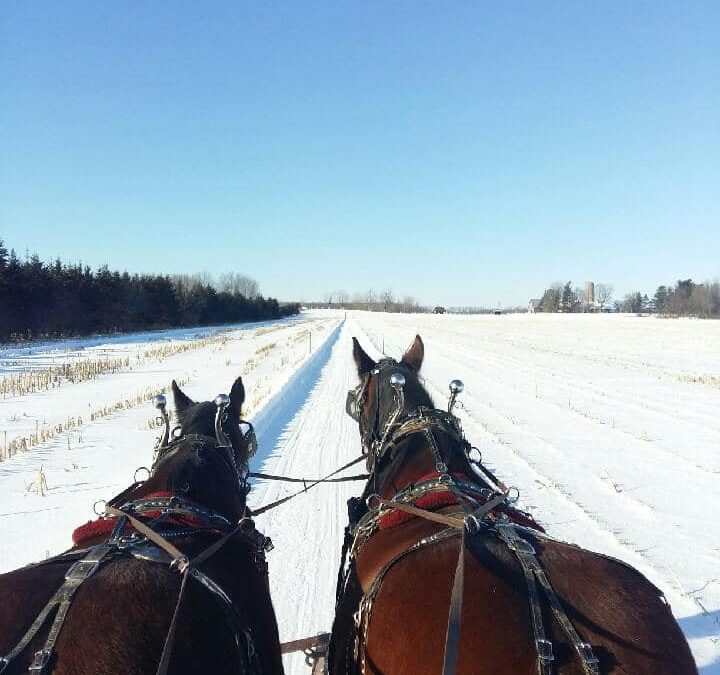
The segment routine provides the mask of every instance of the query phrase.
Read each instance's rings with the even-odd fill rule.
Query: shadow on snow
[[[333,349],[339,338],[344,322],[343,320],[327,337],[322,345],[297,371],[280,391],[274,395],[252,420],[258,436],[258,451],[252,460],[251,470],[259,470],[271,458],[287,427],[306,403],[312,391],[319,381],[322,371],[330,359]]]

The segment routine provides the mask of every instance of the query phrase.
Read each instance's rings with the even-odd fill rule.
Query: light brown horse
[[[269,592],[264,553],[266,541],[246,517],[248,440],[240,429],[240,414],[245,394],[241,378],[236,379],[222,415],[213,402],[194,403],[173,383],[176,412],[181,425],[180,437],[160,447],[149,480],[129,488],[111,502],[160,534],[183,554],[171,566],[164,550],[144,538],[133,522],[117,516],[100,518],[77,529],[73,535],[76,545],[65,554],[0,576],[0,672],[7,675],[31,672],[36,675],[150,675],[164,670],[158,667],[167,644],[166,670],[174,675],[239,675],[281,675],[283,671],[276,622]],[[175,638],[166,643],[181,587],[181,570],[188,570],[185,593],[178,607]],[[22,639],[44,609],[55,601],[45,619],[23,648]],[[67,613],[54,643],[47,642],[56,616],[67,608]],[[223,541],[223,546],[200,562],[198,557]],[[217,432],[218,418],[224,436],[220,444]],[[95,569],[88,556],[101,559]],[[70,596],[69,607],[63,607],[62,599]],[[111,541],[109,552],[102,546]]]
[[[399,363],[387,358],[376,364],[354,339],[353,353],[361,383],[349,396],[347,411],[358,419],[371,475],[361,500],[350,500],[351,521],[344,548],[348,561],[341,573],[329,658],[330,675],[436,675],[453,672],[469,675],[698,675],[689,648],[661,592],[636,570],[620,561],[549,538],[529,515],[514,509],[503,495],[503,487],[485,468],[470,465],[467,443],[452,415],[435,409],[418,376],[425,350],[419,335]],[[395,499],[461,524],[455,527],[380,503]],[[461,619],[447,624],[451,603]],[[483,505],[495,500],[499,505],[483,514]],[[458,554],[465,568],[458,585]],[[461,601],[450,603],[460,587]],[[457,639],[460,645],[454,653],[452,643]]]

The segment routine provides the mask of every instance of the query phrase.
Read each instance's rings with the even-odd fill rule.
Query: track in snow
[[[357,376],[351,356],[349,331],[344,323],[333,331],[321,349],[301,368],[288,385],[255,419],[261,447],[272,451],[253,464],[256,470],[299,477],[318,477],[329,473],[359,454],[360,446],[357,426],[344,412],[344,402],[348,389],[355,386]],[[321,484],[258,518],[258,528],[273,539],[275,550],[268,554],[271,590],[282,642],[330,630],[334,611],[336,579],[343,533],[347,520],[345,500],[361,491],[362,483]],[[252,492],[251,507],[268,503],[297,490],[297,485],[259,480]],[[286,673],[294,675],[305,675],[309,672],[302,654],[285,656]],[[349,469],[347,473],[358,473],[357,469]]]

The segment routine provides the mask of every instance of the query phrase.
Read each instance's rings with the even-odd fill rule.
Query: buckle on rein
[[[28,672],[34,675],[41,675],[49,667],[54,655],[54,649],[43,648],[35,652],[32,662],[28,669]]]
[[[553,651],[553,646],[551,641],[543,638],[539,638],[535,640],[536,648],[539,660],[544,667],[550,665],[555,659]]]

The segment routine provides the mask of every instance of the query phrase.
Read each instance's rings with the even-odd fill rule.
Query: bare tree
[[[403,297],[402,306],[402,312],[418,312],[418,303],[416,299],[412,296],[407,295]]]
[[[595,298],[600,307],[601,310],[603,310],[606,303],[610,301],[612,297],[614,289],[612,285],[603,283],[595,284]]]
[[[380,301],[383,306],[384,311],[390,311],[395,303],[394,296],[392,291],[388,289],[382,292],[380,297]]]
[[[196,279],[198,283],[204,286],[214,286],[214,276],[210,271],[204,270],[193,275]]]
[[[255,280],[248,276],[237,272],[229,271],[221,275],[218,285],[218,290],[235,294],[240,294],[248,298],[256,298],[259,294],[259,288],[258,284]]]

